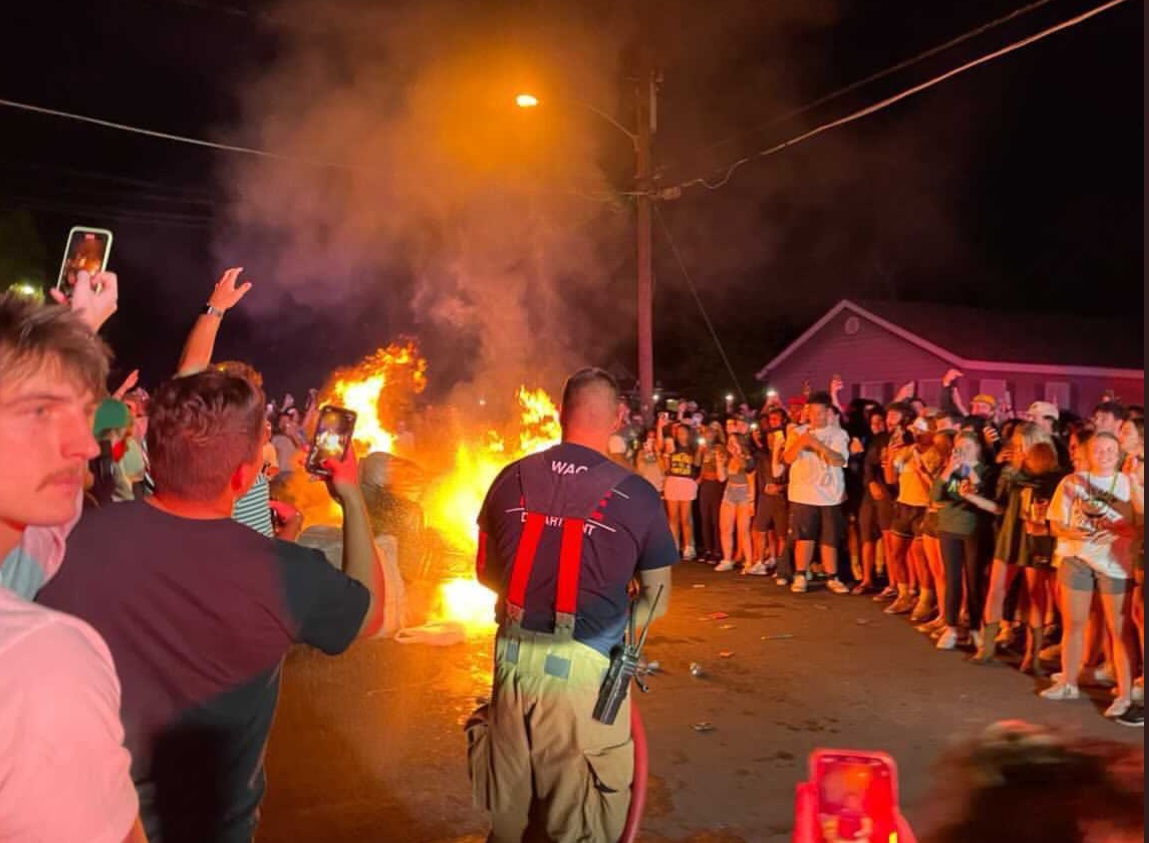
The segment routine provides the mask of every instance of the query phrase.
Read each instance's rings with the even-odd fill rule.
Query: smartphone
[[[306,470],[313,475],[328,477],[329,473],[322,465],[327,460],[342,461],[346,456],[347,451],[351,444],[357,417],[355,412],[342,408],[328,405],[323,407],[320,411],[315,434],[305,465]]]
[[[818,750],[811,754],[810,765],[818,828],[824,841],[852,840],[886,841],[896,839],[899,815],[897,769],[894,760],[886,753],[831,750]]]
[[[677,412],[679,408],[679,401],[676,399],[668,399],[666,402],[667,411],[672,412]]]
[[[56,287],[70,297],[75,286],[78,273],[82,270],[94,275],[106,269],[113,238],[111,230],[76,226],[70,230]]]

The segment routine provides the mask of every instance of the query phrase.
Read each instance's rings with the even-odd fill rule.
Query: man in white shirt
[[[73,299],[74,312],[9,295],[0,296],[0,440],[8,444],[0,477],[0,558],[3,568],[18,567],[24,572],[0,577],[0,732],[0,838],[9,843],[36,843],[40,841],[135,842],[146,840],[138,823],[138,800],[129,775],[130,760],[120,719],[120,687],[110,653],[100,636],[84,622],[29,602],[33,593],[58,568],[67,534],[79,517],[86,462],[100,452],[92,432],[94,409],[107,377],[107,351],[93,331],[115,308],[116,278],[105,272],[93,278],[80,272]]]
[[[838,548],[845,531],[845,521],[841,506],[845,496],[844,468],[849,457],[849,436],[841,427],[830,422],[831,397],[826,392],[816,392],[808,398],[805,410],[807,424],[794,427],[788,433],[782,459],[790,466],[788,494],[790,505],[790,529],[794,543],[795,578],[791,586],[793,593],[804,593],[808,588],[807,571],[813,559],[816,545],[820,548],[823,567],[829,577],[827,587],[836,594],[848,594],[850,589],[838,579]]]

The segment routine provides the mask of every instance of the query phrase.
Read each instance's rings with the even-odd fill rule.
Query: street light
[[[572,98],[571,103],[595,114],[626,136],[632,144],[636,159],[635,191],[636,211],[637,303],[637,332],[640,410],[646,423],[652,422],[654,406],[653,331],[652,188],[653,184],[652,143],[656,110],[656,94],[655,75],[644,55],[644,70],[639,77],[639,86],[636,97],[636,131],[632,131],[606,112],[588,103]],[[536,108],[541,104],[539,98],[523,91],[514,98],[519,108]]]

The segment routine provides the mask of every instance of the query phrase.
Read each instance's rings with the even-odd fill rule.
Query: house
[[[907,302],[842,300],[758,372],[757,379],[784,397],[800,393],[805,383],[822,390],[836,374],[846,383],[843,399],[870,398],[886,404],[906,381],[916,380],[916,394],[932,407],[939,404],[942,376],[952,367],[965,373],[961,391],[967,403],[977,392],[1010,399],[1019,412],[1035,400],[1048,400],[1060,408],[1085,416],[1107,391],[1126,404],[1144,405],[1143,322],[1127,322],[1045,313],[1001,313],[945,304]]]

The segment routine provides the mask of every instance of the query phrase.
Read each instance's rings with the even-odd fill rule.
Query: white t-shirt
[[[791,502],[817,506],[833,506],[841,503],[845,497],[845,483],[843,466],[832,466],[820,453],[804,448],[790,466],[788,497]],[[825,427],[811,431],[817,440],[841,456],[844,461],[849,459],[849,437],[845,430],[837,427]],[[800,426],[792,429],[787,437],[786,447],[790,447],[809,427]]]
[[[138,814],[138,798],[129,773],[130,755],[123,745],[124,734],[120,719],[120,687],[109,650],[98,634],[86,622],[26,601],[5,588],[0,589],[0,838],[7,843],[44,843],[48,841],[83,841],[87,843],[123,843]]]
[[[1048,509],[1048,521],[1072,528],[1096,532],[1100,535],[1106,532],[1103,523],[1109,521],[1133,525],[1133,508],[1129,478],[1124,473],[1102,478],[1084,471],[1064,477],[1058,487]],[[1058,536],[1053,565],[1059,565],[1062,559],[1073,557],[1081,560],[1100,573],[1112,578],[1126,579],[1132,576],[1132,538],[1119,536],[1111,541],[1103,542],[1092,539],[1070,539]]]

